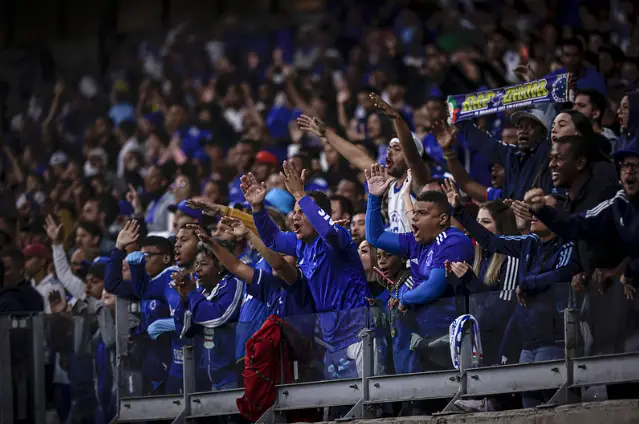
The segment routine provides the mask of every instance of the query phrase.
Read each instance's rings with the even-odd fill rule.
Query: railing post
[[[14,421],[13,406],[13,392],[11,348],[10,337],[11,319],[8,315],[0,316],[0,424],[12,424]]]
[[[129,335],[128,314],[130,301],[124,298],[118,297],[116,298],[115,317],[116,351],[116,376],[114,376],[117,382],[116,386],[117,408],[117,413],[119,416],[120,410],[120,400],[122,397],[122,389],[124,384],[126,384],[125,379],[124,367],[125,359],[128,355],[128,345]]]
[[[183,411],[173,420],[172,424],[182,424],[186,422],[186,418],[191,415],[191,394],[195,392],[195,369],[194,348],[190,343],[182,347],[183,355]]]
[[[30,321],[31,321],[32,347],[32,362],[33,372],[32,377],[33,403],[35,424],[44,424],[46,421],[46,393],[45,372],[44,343],[45,339],[44,324],[44,315],[32,315]]]
[[[459,412],[459,408],[455,407],[455,402],[467,393],[467,371],[474,367],[472,352],[473,341],[472,322],[468,320],[463,324],[462,333],[462,337],[460,349],[459,368],[459,378],[458,376],[459,388],[457,393],[455,396],[446,406],[441,412],[443,414]]]
[[[354,419],[365,419],[374,418],[372,411],[366,407],[365,402],[369,401],[369,378],[374,375],[375,356],[374,339],[372,336],[372,331],[368,328],[363,328],[358,335],[362,342],[362,366],[361,385],[360,389],[362,396],[358,402],[349,411],[343,418],[337,421],[342,421]]]
[[[566,380],[563,384],[546,404],[546,406],[550,406],[559,405],[576,402],[579,400],[575,393],[570,389],[574,380],[574,369],[573,362],[577,352],[578,344],[578,310],[571,307],[564,309],[563,319],[564,325],[564,337],[565,351],[564,358],[566,370]]]

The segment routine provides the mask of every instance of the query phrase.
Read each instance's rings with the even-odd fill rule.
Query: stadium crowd
[[[467,2],[418,11],[393,1],[332,3],[320,24],[280,29],[260,37],[243,36],[241,24],[229,16],[219,23],[213,38],[205,38],[186,25],[169,32],[162,45],[145,41],[114,64],[104,76],[88,75],[76,81],[57,80],[47,105],[38,98],[1,134],[0,313],[41,312],[57,317],[49,323],[64,327],[73,315],[85,318],[88,337],[83,346],[48,342],[50,404],[60,422],[108,422],[115,416],[115,297],[140,302],[140,314],[131,314],[130,356],[142,372],[138,394],[170,394],[182,391],[183,345],[196,345],[198,391],[240,387],[253,371],[244,367],[248,341],[270,316],[282,317],[305,340],[318,340],[323,350],[318,380],[361,376],[363,346],[357,335],[365,325],[375,329],[375,373],[406,373],[450,368],[449,352],[423,347],[444,336],[460,311],[456,297],[492,292],[495,296],[478,324],[498,341],[484,344],[482,365],[536,362],[564,357],[559,298],[581,309],[590,339],[588,354],[637,350],[637,333],[617,322],[605,324],[595,318],[633,300],[639,276],[639,151],[636,144],[639,125],[639,38],[632,2],[582,2],[577,1]],[[503,111],[451,124],[446,96],[487,90],[566,73],[571,75],[572,100]],[[521,405],[531,408],[543,402],[545,393],[525,393]],[[461,405],[470,409],[487,408],[485,399]],[[570,295],[553,289],[561,282],[571,284]]]

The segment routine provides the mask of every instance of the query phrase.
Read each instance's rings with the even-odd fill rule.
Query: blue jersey
[[[199,366],[201,370],[205,370],[214,389],[231,388],[237,383],[235,371],[235,350],[229,347],[234,345],[235,337],[234,326],[228,325],[238,320],[244,284],[232,275],[226,275],[216,286],[212,291],[208,293],[202,286],[190,293],[184,302],[180,301],[174,315],[176,330],[182,339],[195,336],[198,347]]]
[[[104,287],[106,291],[115,295],[133,300],[139,300],[141,308],[141,324],[136,328],[135,333],[139,334],[144,333],[150,324],[159,319],[169,318],[170,314],[168,305],[164,299],[142,299],[138,296],[136,291],[130,281],[123,281],[122,272],[122,263],[126,256],[126,252],[116,248],[112,251],[106,266],[105,273]],[[153,282],[159,275],[151,279]]]
[[[173,316],[176,309],[180,303],[180,295],[170,286],[172,273],[180,269],[178,266],[172,266],[167,268],[155,277],[151,279],[145,270],[145,265],[143,260],[140,264],[130,264],[130,268],[133,287],[138,297],[144,300],[158,300],[166,302],[169,308],[170,315]],[[184,340],[180,339],[176,333],[172,331],[171,336],[172,364],[169,368],[169,375],[175,377],[181,377],[183,369],[183,352]]]
[[[348,230],[333,223],[330,218],[308,195],[299,201],[300,207],[319,235],[309,244],[299,240],[293,232],[281,232],[269,217],[267,211],[263,209],[254,215],[256,226],[263,241],[271,250],[297,257],[300,268],[306,278],[317,309],[321,313],[320,318],[324,341],[329,345],[329,351],[339,350],[357,342],[357,333],[365,326],[365,310],[354,310],[368,306],[366,298],[370,296],[364,270],[355,244]]]
[[[449,227],[438,235],[433,243],[429,245],[425,245],[417,243],[412,233],[399,234],[400,248],[404,257],[410,258],[410,265],[414,281],[414,288],[400,297],[403,304],[415,304],[418,325],[422,336],[440,336],[441,331],[447,328],[455,317],[455,307],[453,299],[437,301],[442,297],[452,297],[454,294],[452,286],[444,280],[442,285],[435,286],[431,275],[437,270],[445,275],[445,262],[464,262],[472,264],[474,259],[474,248],[471,241],[464,233],[453,227]],[[422,290],[428,290],[428,294],[423,297],[416,297],[417,304],[410,301],[411,295]],[[425,284],[432,286],[418,289]]]
[[[269,314],[265,305],[262,300],[254,296],[248,292],[248,286],[244,284],[241,307],[240,306],[239,318],[236,330],[236,341],[235,345],[236,353],[236,360],[241,360],[245,354],[245,345],[247,341],[261,326]],[[255,265],[255,269],[271,269],[266,260],[260,259]]]
[[[190,126],[177,131],[177,134],[180,138],[180,147],[185,154],[190,158],[196,156],[196,153],[202,150],[202,141],[207,140],[212,140],[212,133],[207,130],[202,130],[194,126]]]

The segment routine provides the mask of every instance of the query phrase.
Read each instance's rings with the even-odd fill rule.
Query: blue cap
[[[134,213],[134,208],[132,204],[125,200],[119,200],[118,202],[120,215],[129,217],[133,215]]]
[[[295,203],[295,198],[287,191],[283,189],[279,188],[273,188],[266,193],[265,199],[265,203],[269,204],[274,208],[286,215],[292,211],[294,207]]]
[[[632,141],[634,142],[629,143],[621,149],[613,153],[613,158],[617,161],[621,161],[628,157],[639,156],[639,152],[636,146],[636,142]]]
[[[95,258],[92,263],[95,264],[107,264],[109,260],[109,257],[103,256],[99,256]]]
[[[169,205],[168,208],[169,211],[174,212],[179,211],[192,218],[199,220],[201,220],[203,215],[201,210],[194,209],[187,206],[186,201],[187,200],[183,200],[177,204]]]

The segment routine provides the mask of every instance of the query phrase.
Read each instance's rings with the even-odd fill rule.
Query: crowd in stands
[[[564,351],[559,303],[580,308],[591,341],[587,354],[638,350],[637,334],[617,321],[605,325],[595,318],[633,300],[639,280],[639,86],[639,34],[633,2],[541,1],[462,1],[413,9],[398,1],[331,2],[324,19],[312,25],[282,28],[260,37],[245,36],[239,20],[226,17],[207,38],[185,24],[169,32],[161,45],[145,41],[113,63],[107,73],[69,81],[61,77],[49,93],[39,93],[26,111],[13,117],[2,136],[0,156],[0,314],[38,312],[55,316],[50,325],[67,325],[74,316],[86,322],[86,341],[70,345],[47,343],[51,402],[59,422],[109,422],[115,415],[115,306],[118,296],[140,303],[140,314],[130,314],[130,343],[142,373],[139,394],[174,394],[183,391],[183,346],[196,345],[198,391],[240,388],[251,372],[245,368],[246,343],[270,316],[281,317],[302,338],[323,346],[316,380],[361,376],[363,347],[357,333],[366,326],[375,328],[375,374],[408,373],[451,368],[448,351],[420,348],[445,335],[460,310],[455,297],[492,292],[495,296],[480,323],[499,339],[484,349],[483,366],[562,359]],[[565,73],[571,76],[572,101],[503,111],[450,125],[446,96],[490,89]],[[519,405],[532,408],[547,400],[546,393],[525,393]],[[485,400],[460,405],[466,408],[487,408]],[[558,283],[570,283],[570,295],[554,289]]]

